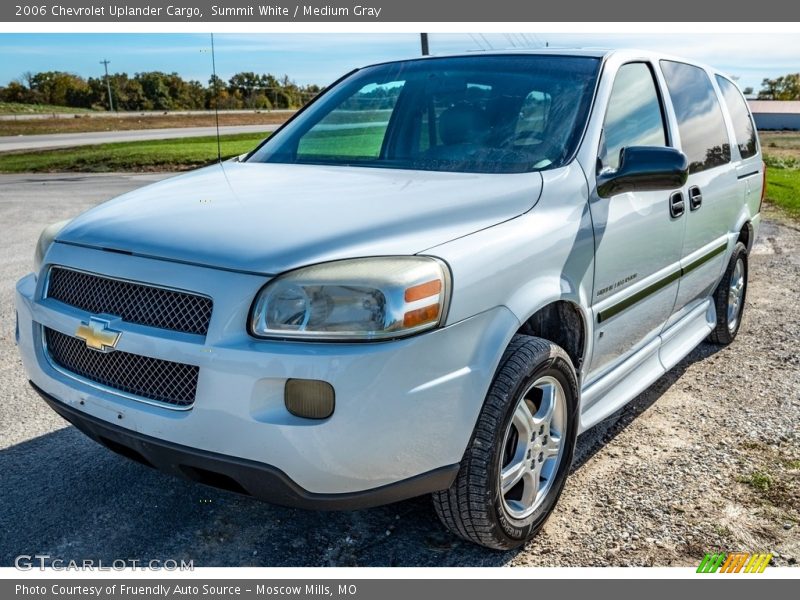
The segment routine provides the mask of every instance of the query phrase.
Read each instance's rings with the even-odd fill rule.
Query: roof
[[[389,64],[403,62],[410,60],[428,60],[440,58],[466,57],[500,55],[540,55],[586,57],[604,59],[614,56],[634,60],[642,58],[656,60],[662,59],[688,63],[707,70],[713,73],[719,73],[714,68],[699,62],[659,52],[625,48],[617,49],[589,47],[585,48],[548,47],[544,48],[517,48],[482,50],[478,50],[467,52],[450,53],[411,57],[407,59],[384,61],[375,64]]]
[[[449,56],[499,55],[520,54],[570,56],[602,58],[615,51],[608,48],[586,47],[588,48],[574,47],[547,47],[545,48],[514,48],[483,50],[478,50],[465,53],[448,54],[438,55],[440,57]],[[437,55],[430,55],[435,58]]]
[[[800,101],[786,101],[764,100],[748,100],[751,112],[757,114],[800,114]]]

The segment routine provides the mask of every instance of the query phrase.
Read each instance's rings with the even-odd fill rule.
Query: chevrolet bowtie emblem
[[[87,347],[93,350],[104,352],[111,352],[115,349],[121,335],[121,332],[113,330],[109,326],[109,322],[95,317],[91,317],[88,322],[82,322],[79,326],[76,332],[76,337],[85,341]]]

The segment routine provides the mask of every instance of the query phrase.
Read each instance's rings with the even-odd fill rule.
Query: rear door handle
[[[682,192],[678,191],[670,195],[669,204],[670,216],[673,218],[677,218],[684,214],[685,210],[685,206],[684,199]]]
[[[701,207],[703,198],[702,193],[698,186],[693,186],[688,189],[689,201],[691,211],[695,211]]]

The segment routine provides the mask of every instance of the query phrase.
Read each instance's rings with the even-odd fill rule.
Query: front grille
[[[187,407],[193,404],[195,398],[199,371],[199,367],[180,363],[157,359],[119,351],[105,353],[89,349],[83,340],[70,336],[48,328],[44,328],[47,350],[53,363],[69,372],[96,383],[145,399],[163,403],[178,407]]]
[[[62,267],[51,267],[46,296],[94,314],[111,314],[128,322],[181,332],[207,335],[213,304],[210,298],[179,291],[95,275]]]

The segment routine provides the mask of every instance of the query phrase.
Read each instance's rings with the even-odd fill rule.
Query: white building
[[[749,105],[757,127],[760,130],[800,130],[800,101],[749,100]]]

